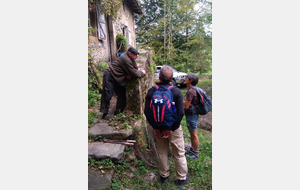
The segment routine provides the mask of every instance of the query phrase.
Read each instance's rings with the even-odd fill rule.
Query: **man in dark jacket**
[[[168,152],[170,143],[172,147],[172,151],[175,158],[175,167],[177,179],[176,182],[177,186],[181,188],[189,181],[189,177],[188,173],[187,162],[185,157],[184,142],[182,127],[182,125],[180,124],[184,114],[183,103],[183,99],[182,94],[179,88],[175,87],[170,91],[173,95],[173,100],[175,103],[175,107],[177,111],[177,121],[172,125],[172,129],[170,131],[168,128],[160,130],[154,129],[155,134],[157,143],[157,148],[159,160],[159,172],[161,183],[164,185],[166,185],[169,174]],[[169,83],[172,78],[173,74],[172,67],[165,65],[160,70],[159,78],[160,82],[157,86],[161,86],[170,87]],[[148,121],[149,121],[149,116],[150,102],[155,90],[154,88],[150,88],[146,96],[145,104],[145,108],[144,112]]]
[[[136,78],[141,78],[145,76],[145,71],[139,71],[135,61],[139,53],[137,49],[131,46],[126,53],[110,64],[104,72],[103,77],[103,86],[102,93],[100,110],[103,114],[102,118],[108,120],[114,118],[108,114],[109,104],[110,106],[110,101],[115,91],[117,98],[117,102],[116,109],[114,115],[118,114],[124,111],[126,104],[126,90],[125,86],[126,86],[127,79]]]

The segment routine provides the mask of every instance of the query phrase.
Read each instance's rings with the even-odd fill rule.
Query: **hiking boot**
[[[121,111],[116,111],[115,110],[114,115],[118,115],[120,112]]]
[[[198,159],[199,156],[199,151],[194,151],[194,150],[191,150],[191,152],[189,154],[186,155],[186,157],[191,159]],[[192,154],[191,152],[193,152]],[[195,153],[193,154],[193,153]],[[197,155],[197,156],[196,156]],[[198,157],[197,157],[198,156]]]
[[[102,119],[110,120],[114,118],[113,117],[106,113],[107,114],[103,114]]]
[[[108,113],[103,113],[102,118],[103,120],[105,117]]]
[[[183,188],[185,184],[186,185],[188,183],[189,179],[189,173],[188,175],[187,173],[186,178],[185,180],[177,180],[175,181],[175,185],[179,188]]]
[[[162,186],[166,186],[168,178],[169,177],[163,178],[165,177],[160,176],[160,178]]]
[[[117,115],[123,112],[125,110],[115,110],[114,115]]]
[[[191,152],[188,152],[191,151],[194,151],[193,147],[190,147],[189,149],[189,151],[185,150],[186,155],[188,153],[189,154]]]

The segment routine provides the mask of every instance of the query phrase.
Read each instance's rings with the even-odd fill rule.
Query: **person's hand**
[[[162,137],[163,136],[161,132],[159,131],[161,130],[154,129],[155,135],[157,137]]]
[[[163,130],[162,132],[162,136],[163,138],[167,138],[174,132],[172,130]]]
[[[127,79],[131,79],[131,76],[129,75],[126,76]]]
[[[140,64],[138,63],[136,63],[138,68],[139,66],[140,68]]]

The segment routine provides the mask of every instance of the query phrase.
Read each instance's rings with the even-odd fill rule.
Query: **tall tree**
[[[211,24],[211,10],[211,4],[205,0],[150,0],[141,4],[141,7],[144,13],[137,21],[138,26],[136,30],[137,34],[137,39],[138,45],[148,45],[154,50],[157,58],[157,64],[168,64],[179,70],[186,71],[195,71],[203,73],[209,68],[201,63],[211,63],[211,47],[209,37],[211,40],[211,35],[206,29],[209,24]],[[201,56],[201,61],[200,58],[196,56]]]

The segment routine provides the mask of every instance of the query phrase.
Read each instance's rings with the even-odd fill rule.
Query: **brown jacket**
[[[127,53],[126,53],[120,57],[111,63],[111,64],[108,68],[111,74],[114,78],[121,86],[125,86],[127,81],[126,76],[129,75],[133,78],[141,78],[145,76],[142,71],[138,70],[138,68],[136,63],[134,60],[130,59]]]

